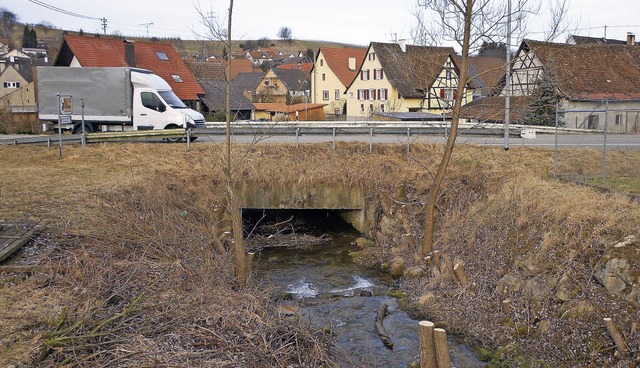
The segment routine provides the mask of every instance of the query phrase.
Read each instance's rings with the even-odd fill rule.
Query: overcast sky
[[[410,39],[410,31],[414,23],[413,11],[417,0],[325,0],[317,2],[272,0],[268,1],[254,1],[240,0],[234,2],[232,30],[233,39],[277,38],[278,30],[283,26],[289,27],[295,39],[332,41],[366,46],[371,41],[388,42],[394,39]],[[195,39],[198,32],[203,33],[196,8],[198,0],[102,0],[4,0],[0,6],[16,14],[20,22],[34,24],[46,21],[59,28],[90,33],[102,32],[101,21],[63,14],[36,3],[51,6],[86,17],[107,19],[107,33],[117,32],[126,36],[146,36],[148,27],[149,36],[164,37],[179,37],[183,39]],[[640,0],[571,0],[571,17],[580,30],[574,33],[603,38],[606,25],[608,38],[625,39],[628,31],[640,35]],[[204,11],[226,19],[229,0],[199,0]],[[545,21],[542,16],[530,17],[528,38],[541,39]],[[540,0],[546,5],[549,0]],[[513,40],[516,45],[521,40]]]

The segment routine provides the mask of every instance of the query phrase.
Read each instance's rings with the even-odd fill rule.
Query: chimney
[[[134,50],[134,43],[130,41],[126,40],[124,42],[125,60],[126,64],[131,67],[136,67],[136,64]]]
[[[356,65],[356,58],[354,57],[349,57],[348,60],[348,66],[349,70],[355,71],[357,66]]]
[[[627,45],[635,45],[635,34],[633,33],[628,32],[627,35]]]
[[[399,42],[398,43],[402,51],[402,52],[406,52],[406,44],[407,40],[405,39],[401,39],[397,41]]]

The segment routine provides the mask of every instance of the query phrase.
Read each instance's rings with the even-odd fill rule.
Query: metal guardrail
[[[187,132],[183,129],[167,129],[165,130],[144,130],[116,132],[99,132],[86,134],[86,142],[93,143],[111,141],[134,140],[140,140],[152,138],[173,139],[187,138]],[[50,135],[28,136],[6,139],[0,139],[0,144],[7,145],[36,144],[46,144],[50,146],[57,144],[61,139],[63,143],[82,143],[82,134],[76,134],[74,135]]]
[[[289,135],[293,136],[306,135],[367,135],[401,135],[405,136],[426,134],[447,136],[450,130],[449,123],[443,122],[337,122],[290,122],[232,122],[232,135]],[[199,135],[226,135],[226,123],[208,123],[206,128],[198,128],[187,132],[183,129],[149,130],[114,132],[100,132],[87,134],[86,142],[93,142],[142,140],[151,138],[174,139],[186,139],[188,134]],[[500,124],[490,124],[460,123],[458,131],[459,135],[504,135],[504,126]],[[0,144],[7,145],[34,144],[45,144],[52,145],[58,143],[61,138],[57,135],[43,135],[4,139],[0,139]],[[510,125],[510,135],[518,137],[523,129],[534,130],[539,133],[556,133],[556,127],[547,127],[516,125]],[[61,139],[63,143],[81,143],[82,135],[62,135]],[[600,131],[558,128],[563,132],[572,133],[601,133]]]

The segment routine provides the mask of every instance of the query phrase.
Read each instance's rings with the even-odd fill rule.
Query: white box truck
[[[203,115],[189,108],[176,96],[167,82],[160,77],[147,70],[127,67],[92,67],[86,68],[64,67],[37,67],[36,79],[39,119],[45,122],[44,126],[45,130],[57,130],[60,106],[58,96],[72,96],[72,110],[70,122],[61,125],[63,130],[70,130],[74,133],[81,133],[83,113],[81,98],[84,104],[85,132],[163,129],[184,128],[205,128],[205,121]]]

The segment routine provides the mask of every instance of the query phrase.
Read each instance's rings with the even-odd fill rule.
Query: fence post
[[[85,148],[86,146],[86,139],[85,120],[84,107],[85,107],[84,103],[83,98],[80,99],[81,103],[81,116],[82,120],[81,121],[82,125],[82,129],[81,144],[82,148]]]
[[[605,188],[606,168],[607,145],[608,118],[609,102],[609,101],[605,101],[605,126],[604,130],[603,149],[602,175],[602,187]]]
[[[556,102],[555,124],[554,146],[554,178],[557,178],[557,164],[558,144],[558,129],[559,121],[558,116],[559,102]]]
[[[370,134],[369,149],[369,153],[372,153],[373,139],[373,128],[370,128]]]
[[[333,139],[333,148],[335,151],[336,147],[336,128],[334,128],[332,129]]]

